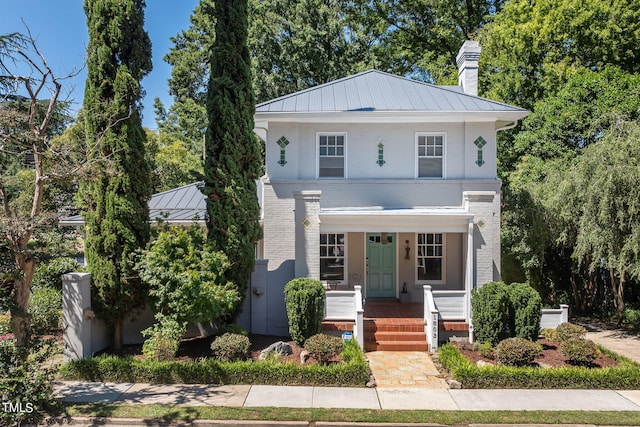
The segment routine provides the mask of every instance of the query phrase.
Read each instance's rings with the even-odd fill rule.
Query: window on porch
[[[445,236],[440,233],[417,233],[417,279],[416,283],[421,284],[441,284],[445,283]]]
[[[345,271],[344,267],[345,263],[345,234],[341,233],[320,233],[320,279],[329,282],[343,282],[345,279]]]

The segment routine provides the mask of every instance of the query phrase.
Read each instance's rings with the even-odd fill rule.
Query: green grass
[[[454,378],[462,383],[463,387],[469,389],[498,388],[564,389],[599,389],[632,390],[640,389],[640,365],[607,350],[601,347],[601,350],[618,360],[619,365],[615,367],[593,369],[582,367],[560,368],[548,369],[533,367],[488,366],[478,367],[466,358],[453,345],[445,345],[439,349],[439,361],[444,368],[453,374]]]
[[[135,418],[150,420],[177,421],[188,421],[198,419],[221,420],[303,421],[348,422],[379,422],[409,424],[414,423],[432,423],[448,425],[487,424],[584,424],[630,426],[637,425],[638,412],[628,411],[605,411],[595,412],[573,411],[406,411],[352,409],[296,408],[295,412],[288,408],[272,408],[196,407],[148,405],[66,404],[60,417],[68,416],[75,417],[91,417]]]

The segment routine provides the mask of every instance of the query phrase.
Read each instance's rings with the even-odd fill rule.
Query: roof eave
[[[416,122],[439,123],[480,122],[492,123],[497,122],[511,122],[519,120],[527,116],[529,111],[521,109],[510,111],[380,111],[330,111],[298,112],[255,112],[255,122],[322,123],[328,122],[337,123],[410,123]]]

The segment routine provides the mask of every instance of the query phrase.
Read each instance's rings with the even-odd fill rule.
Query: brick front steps
[[[422,319],[416,318],[370,318],[364,320],[364,331],[365,351],[428,351],[428,347]]]

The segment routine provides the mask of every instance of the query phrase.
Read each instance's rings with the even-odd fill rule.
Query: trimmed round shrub
[[[73,272],[78,270],[81,266],[75,259],[64,257],[60,258],[55,258],[38,266],[34,274],[32,285],[34,289],[47,288],[53,288],[62,291],[62,275]]]
[[[227,324],[220,326],[217,333],[218,335],[222,335],[226,333],[238,334],[241,335],[248,336],[248,331],[241,326],[237,324]]]
[[[341,353],[344,346],[344,342],[341,338],[324,334],[316,334],[307,339],[304,344],[304,347],[312,357],[322,364],[327,364]]]
[[[214,339],[211,345],[212,354],[213,358],[223,362],[229,362],[243,360],[247,359],[250,347],[250,342],[248,337],[240,334],[226,333]]]
[[[540,333],[541,337],[542,336],[549,341],[554,342],[558,342],[560,341],[557,330],[553,328],[544,328]]]
[[[593,341],[582,338],[575,338],[570,338],[564,341],[560,344],[560,348],[563,354],[568,357],[570,361],[581,364],[589,363],[596,359],[599,353],[599,350],[597,346]]]
[[[583,338],[587,331],[584,327],[572,323],[566,322],[559,325],[556,329],[557,334],[560,341],[565,341],[572,338]]]
[[[538,292],[527,283],[512,283],[507,289],[510,305],[510,319],[509,326],[512,336],[523,338],[533,341],[537,340],[540,329],[540,324],[542,305],[542,300]]]
[[[500,342],[495,349],[495,357],[497,362],[502,365],[513,366],[525,366],[531,364],[537,356],[541,354],[542,350],[542,346],[529,340],[521,338],[515,337],[506,339]]]
[[[488,342],[493,345],[497,344],[508,327],[509,305],[509,301],[506,286],[503,282],[490,282],[477,289],[472,290],[471,306],[475,337],[478,342],[483,343]]]
[[[284,290],[286,307],[289,323],[289,331],[292,339],[297,345],[302,346],[306,340],[312,336],[321,332],[322,328],[322,321],[324,317],[325,291],[324,287],[320,281],[307,278],[298,278],[287,283]]]
[[[42,288],[40,289],[35,289],[29,300],[29,313],[31,317],[31,326],[36,333],[48,333],[60,329],[62,321],[62,291],[52,288]]]

